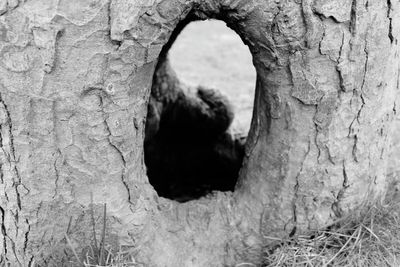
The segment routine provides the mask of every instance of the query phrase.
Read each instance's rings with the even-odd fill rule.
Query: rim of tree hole
[[[170,50],[185,27],[195,21],[200,21],[195,16],[189,15],[185,20],[181,21],[173,32],[169,40],[162,50],[154,73],[146,123],[144,150],[145,162],[150,183],[155,189],[159,196],[182,202],[193,200],[207,195],[215,191],[234,191],[243,161],[247,132],[236,132],[228,131],[234,118],[234,108],[226,96],[220,93],[219,88],[209,88],[199,84],[193,93],[185,83],[181,81],[170,64]]]
[[[3,228],[0,232],[0,253],[15,266],[35,263],[45,266],[57,266],[72,259],[72,252],[66,250],[65,233],[69,236],[82,256],[101,229],[92,230],[95,220],[97,225],[107,225],[106,237],[115,249],[122,245],[135,252],[135,260],[147,266],[235,266],[246,261],[258,267],[266,247],[293,234],[297,235],[326,226],[358,209],[359,205],[383,196],[389,184],[385,167],[389,160],[391,130],[395,116],[398,72],[399,5],[392,1],[369,1],[368,7],[358,1],[346,1],[347,6],[335,1],[164,0],[156,1],[139,0],[135,1],[102,1],[101,5],[76,0],[73,8],[65,1],[57,5],[43,1],[19,1],[20,7],[7,11],[3,16],[5,43],[2,60],[1,108],[2,112],[2,138],[4,166],[0,194],[9,196],[2,199]],[[183,204],[159,197],[148,182],[143,159],[144,125],[153,74],[159,53],[180,21],[192,12],[201,18],[223,19],[238,33],[250,48],[257,74],[255,101],[252,123],[245,148],[244,163],[234,192],[218,192],[212,196]],[[179,94],[161,95],[165,99],[178,100]],[[166,84],[174,85],[175,79],[165,79]],[[107,215],[103,211],[103,203],[107,203]],[[209,93],[203,90],[203,99]]]

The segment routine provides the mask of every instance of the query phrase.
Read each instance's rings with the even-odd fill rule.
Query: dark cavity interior
[[[245,140],[248,129],[244,132],[232,129],[235,108],[228,99],[217,89],[201,85],[190,87],[179,80],[175,72],[171,67],[168,54],[170,48],[183,28],[189,23],[183,21],[173,34],[161,53],[153,79],[152,89],[148,107],[144,147],[145,151],[145,161],[150,182],[160,196],[183,202],[199,198],[213,191],[233,191],[238,177],[244,155]],[[219,56],[217,53],[204,56]]]

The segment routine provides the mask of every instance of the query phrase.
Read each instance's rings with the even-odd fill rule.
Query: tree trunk
[[[270,244],[269,236],[281,238],[325,226],[355,209],[362,203],[382,197],[387,189],[386,169],[391,141],[393,121],[397,107],[395,100],[399,89],[399,68],[400,2],[392,0],[290,0],[286,1],[224,0],[176,0],[148,1],[144,0],[52,1],[5,1],[0,1],[1,54],[0,75],[0,130],[1,136],[0,171],[0,265],[8,262],[12,266],[59,266],[74,258],[66,234],[77,253],[83,256],[88,245],[93,243],[93,226],[99,240],[103,216],[103,203],[107,204],[106,241],[115,248],[123,245],[144,266],[233,266],[242,262],[261,264],[263,246]],[[158,196],[149,183],[143,158],[144,129],[153,73],[161,50],[181,20],[188,16],[220,19],[237,32],[250,49],[257,72],[256,96],[252,124],[246,146],[245,160],[234,192],[217,192],[211,196],[181,204]]]

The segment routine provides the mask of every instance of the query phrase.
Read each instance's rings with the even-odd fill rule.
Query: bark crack
[[[350,33],[354,36],[356,33],[357,27],[356,23],[357,25],[357,0],[353,0],[352,2],[350,16],[350,20],[349,29]]]
[[[5,213],[4,209],[0,206],[1,220],[1,233],[3,237],[3,248],[5,256],[5,260],[7,261],[7,257],[8,251],[6,239],[7,237],[7,233],[5,225]],[[1,260],[0,262],[1,264]]]
[[[108,117],[107,113],[104,110],[104,101],[103,96],[102,94],[98,94],[100,100],[101,110],[103,114],[103,119],[105,126],[106,130],[108,134],[107,140],[109,144],[118,154],[119,155],[123,165],[123,170],[121,176],[121,180],[125,187],[128,193],[128,199],[129,203],[133,203],[131,201],[130,191],[129,186],[126,180],[126,173],[127,163],[125,158],[121,150],[115,145],[111,139],[113,135],[109,125],[107,121]],[[102,89],[99,90],[103,91]]]
[[[28,225],[28,228],[26,232],[25,233],[24,238],[24,242],[23,249],[25,255],[26,253],[26,252],[28,245],[28,237],[30,230],[31,227],[29,222],[27,218],[25,221],[26,225]]]
[[[9,135],[9,152],[4,151],[4,145],[2,142],[1,146],[3,150],[7,156],[7,158],[16,176],[17,180],[18,181],[13,181],[14,183],[15,188],[17,192],[18,202],[19,209],[21,210],[21,201],[19,192],[17,188],[19,185],[23,186],[29,193],[29,189],[23,184],[22,185],[22,180],[18,170],[16,164],[18,161],[16,158],[14,142],[14,138],[12,130],[13,128],[10,112],[7,105],[6,104],[3,99],[1,93],[0,95],[0,103],[3,107],[6,113],[6,119],[7,131]],[[3,130],[4,125],[0,125],[0,130]]]
[[[337,63],[340,64],[341,59],[342,61],[344,48],[345,42],[345,34],[346,33],[342,32],[342,38],[341,45],[339,51],[339,56],[337,60]],[[336,69],[336,70],[338,73],[340,84],[340,88],[342,92],[344,92],[346,91],[344,83],[344,79],[342,75],[342,73],[340,69],[337,64]]]
[[[352,154],[354,161],[358,163],[357,151],[358,137],[356,133],[354,136],[354,142],[352,150]]]
[[[302,161],[300,169],[295,178],[296,184],[295,182],[294,189],[294,196],[292,200],[293,220],[293,228],[290,233],[289,236],[291,236],[295,235],[297,228],[297,209],[296,202],[299,196],[298,193],[300,185],[300,176],[304,168],[304,165],[306,160],[308,156],[311,151],[311,141],[309,138],[308,143],[308,145],[307,150]]]
[[[354,129],[353,130],[353,125],[356,120],[359,125],[360,121],[361,113],[366,104],[364,96],[364,89],[367,77],[368,71],[369,58],[368,43],[367,38],[368,34],[368,30],[365,39],[364,51],[365,55],[365,59],[363,75],[362,82],[360,90],[360,94],[361,104],[356,116],[351,123],[349,127],[349,131],[348,136],[349,138],[351,136]],[[357,153],[357,148],[358,138],[357,134],[354,134],[353,139],[354,137],[354,143],[352,151],[352,155],[355,162],[358,162]],[[358,92],[355,88],[353,91],[353,95]]]
[[[1,231],[6,244],[8,239],[10,245],[5,246],[9,256],[12,252],[14,259],[12,260],[21,264],[19,253],[17,255],[15,240],[18,240],[22,236],[26,236],[25,229],[30,228],[28,220],[21,220],[20,213],[22,209],[22,204],[21,189],[25,190],[28,195],[30,191],[23,183],[17,165],[18,161],[16,155],[14,143],[13,126],[9,109],[3,98],[2,94],[0,92],[0,107],[4,113],[4,119],[0,125],[0,139],[1,143],[0,145],[4,156],[9,165],[10,174],[2,178],[3,183],[6,183],[8,178],[11,184],[9,189],[5,184],[5,192],[6,202],[11,204],[10,207],[2,207],[2,227]],[[16,231],[12,233],[13,237],[10,237],[6,226],[4,225],[5,221],[6,211],[12,216]],[[10,202],[6,192],[15,192],[15,200],[14,199]],[[9,138],[3,138],[5,134]],[[2,168],[0,172],[4,172]],[[16,204],[13,204],[14,200]]]
[[[400,89],[400,63],[399,63],[397,71],[397,83],[396,88],[399,89]]]
[[[389,26],[388,37],[389,39],[391,44],[392,44],[394,40],[393,31],[392,19],[391,15],[392,5],[391,0],[387,0],[387,16],[389,20]]]
[[[119,49],[119,46],[120,48],[122,42],[121,41],[112,39],[112,35],[111,30],[112,32],[112,27],[111,22],[112,24],[112,18],[111,14],[112,12],[111,10],[112,0],[108,2],[107,10],[108,18],[108,22],[107,22],[109,27],[108,34],[110,41],[113,45],[117,45]]]
[[[332,205],[332,209],[335,214],[337,217],[341,217],[342,215],[342,211],[339,205],[344,196],[346,190],[349,186],[349,180],[346,169],[345,164],[345,160],[343,160],[343,168],[342,166],[343,174],[343,180],[342,187],[337,194],[335,202]]]
[[[368,47],[367,49],[368,44],[367,37],[365,39],[365,44],[364,49],[365,57],[364,72],[362,84],[361,89],[361,98],[363,98],[362,93],[365,91],[363,90],[365,85],[366,77],[368,70],[369,56]],[[364,105],[364,100],[363,103]]]
[[[56,178],[54,183],[55,187],[53,198],[54,199],[58,193],[58,184],[60,176],[60,173],[57,166],[58,161],[61,157],[62,153],[61,153],[60,149],[57,149],[58,157],[54,160],[53,165],[53,166],[55,173]]]
[[[318,138],[320,133],[319,129],[318,124],[317,125],[314,121],[315,129],[314,141],[317,148],[318,153],[317,156],[317,162],[320,163],[321,152],[321,148],[319,146],[318,142]],[[316,110],[314,117],[315,117],[318,111],[317,107]]]

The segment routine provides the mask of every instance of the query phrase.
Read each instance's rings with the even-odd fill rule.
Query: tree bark
[[[137,261],[145,266],[233,266],[242,262],[261,264],[263,247],[271,243],[270,237],[282,238],[326,226],[364,203],[384,196],[387,189],[386,169],[391,142],[393,121],[397,108],[395,100],[399,89],[399,68],[400,2],[392,0],[294,0],[290,1],[220,0],[173,0],[149,1],[145,0],[51,1],[0,1],[1,52],[0,57],[0,127],[1,138],[0,167],[0,265],[8,263],[12,266],[60,266],[74,257],[65,237],[67,233],[75,249],[81,256],[93,241],[92,211],[98,238],[100,236],[103,204],[107,204],[107,242],[115,248],[121,246],[132,253]],[[148,181],[143,158],[144,129],[153,73],[161,50],[181,20],[188,16],[220,19],[237,32],[250,49],[257,72],[256,96],[252,124],[246,146],[246,155],[235,192],[219,192],[201,199],[181,204],[158,196]]]

